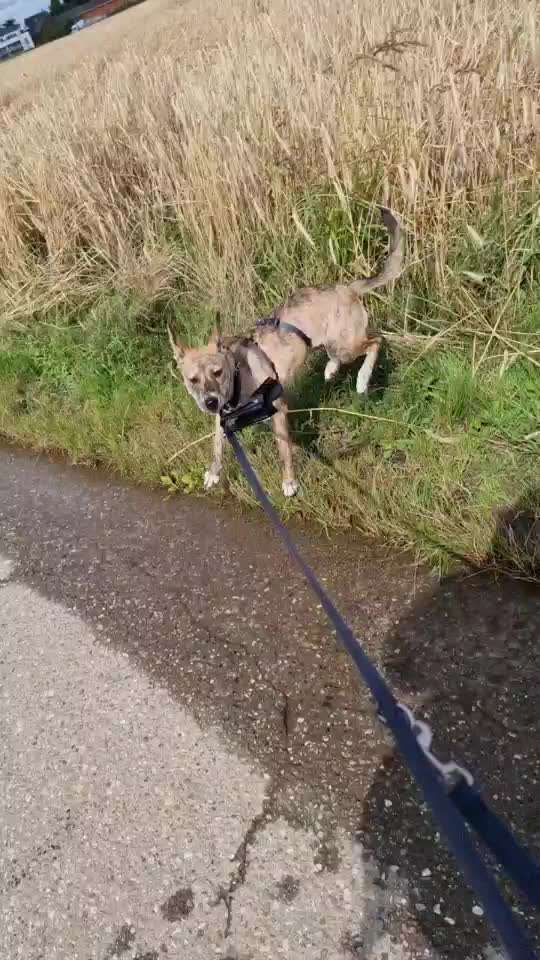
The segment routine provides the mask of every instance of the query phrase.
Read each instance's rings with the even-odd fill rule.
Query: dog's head
[[[232,352],[224,344],[217,329],[206,347],[195,349],[189,349],[179,342],[169,327],[168,329],[169,337],[176,363],[188,391],[203,412],[218,415],[234,394],[235,362]]]

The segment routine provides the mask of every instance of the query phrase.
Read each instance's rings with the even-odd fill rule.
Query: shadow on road
[[[533,583],[485,572],[471,576],[459,575],[442,580],[438,588],[401,620],[387,641],[384,670],[398,694],[434,727],[435,749],[440,758],[451,758],[468,766],[485,796],[536,856],[540,856],[540,679],[538,653],[540,638],[540,587]],[[422,807],[420,797],[398,756],[391,754],[380,769],[366,799],[359,839],[387,879],[400,876],[398,908],[406,891],[406,909],[416,916],[418,929],[442,958],[477,957],[493,938],[444,843],[438,837],[429,812]],[[535,491],[500,516],[487,567],[508,567],[509,548],[520,553],[519,576],[540,574],[540,493]],[[513,900],[519,918],[539,941],[540,919],[527,909],[527,903]],[[370,956],[369,930],[358,935],[359,955]]]

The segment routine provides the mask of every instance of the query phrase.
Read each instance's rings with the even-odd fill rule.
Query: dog
[[[402,273],[404,242],[399,220],[388,208],[381,208],[382,219],[389,235],[389,252],[380,272],[369,278],[358,279],[347,285],[299,289],[270,317],[258,321],[253,336],[224,338],[217,329],[208,344],[201,348],[190,349],[181,343],[168,327],[168,333],[176,363],[188,391],[201,410],[216,417],[213,460],[204,477],[204,485],[207,491],[219,483],[222,468],[224,436],[220,423],[220,415],[224,407],[234,407],[246,402],[267,379],[277,380],[286,388],[304,364],[310,350],[323,348],[328,356],[324,377],[328,382],[335,377],[342,365],[352,363],[362,355],[364,359],[357,376],[356,387],[358,394],[366,394],[383,338],[370,329],[368,315],[362,301],[362,296],[396,279]],[[287,403],[280,397],[274,404],[277,410],[272,423],[282,467],[282,491],[287,498],[298,492],[287,420]]]

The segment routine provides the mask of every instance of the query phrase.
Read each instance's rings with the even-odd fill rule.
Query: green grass
[[[291,408],[338,408],[332,412],[318,410],[291,415],[302,494],[291,502],[282,498],[273,441],[265,427],[244,436],[258,471],[284,516],[314,521],[330,529],[351,527],[402,548],[409,547],[442,571],[461,557],[479,565],[496,557],[498,564],[531,576],[534,566],[529,552],[503,531],[497,515],[515,505],[540,515],[538,468],[540,448],[540,301],[534,287],[538,277],[538,217],[527,196],[511,217],[497,195],[476,223],[457,219],[443,288],[433,280],[429,247],[391,294],[371,298],[369,306],[389,340],[368,400],[355,396],[353,371],[331,385],[324,384],[321,364],[316,358],[293,390]],[[4,334],[0,356],[0,432],[11,440],[34,448],[64,451],[74,462],[103,466],[135,481],[196,494],[202,491],[202,477],[212,441],[193,446],[169,463],[175,452],[212,429],[212,421],[200,413],[172,374],[165,324],[172,316],[192,343],[205,341],[213,316],[204,304],[183,305],[180,285],[177,300],[150,305],[107,292],[89,309],[62,310],[32,319],[26,329]],[[309,244],[294,227],[277,242],[262,233],[252,253],[261,313],[299,282],[324,282],[349,277],[352,261],[371,263],[381,251],[384,235],[364,204],[351,205],[348,213],[336,201],[335,192],[323,191],[301,198],[298,208],[313,244]],[[228,463],[226,489],[247,504],[254,501],[233,462]]]

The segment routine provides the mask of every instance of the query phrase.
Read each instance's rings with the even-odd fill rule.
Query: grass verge
[[[540,448],[540,306],[528,273],[518,284],[501,280],[513,248],[496,240],[497,204],[471,234],[463,223],[448,270],[459,279],[439,302],[424,295],[423,272],[413,267],[392,293],[370,301],[379,327],[387,332],[386,351],[367,400],[355,395],[353,370],[335,384],[325,385],[317,356],[291,394],[292,420],[302,495],[290,502],[281,497],[273,440],[264,427],[245,435],[260,475],[285,516],[315,521],[330,529],[349,527],[411,549],[443,571],[458,557],[479,565],[490,561],[532,576],[540,547],[533,537],[526,547],[508,520],[505,534],[500,520],[509,511],[540,516],[538,461]],[[0,431],[9,438],[38,449],[59,449],[78,462],[102,465],[136,481],[194,494],[201,492],[203,471],[210,455],[210,440],[176,453],[211,430],[211,420],[200,413],[172,374],[165,324],[172,317],[192,342],[201,342],[210,328],[213,312],[200,308],[180,308],[176,299],[153,305],[117,294],[99,297],[91,309],[49,311],[41,322],[5,337],[0,360]],[[331,261],[322,276],[323,253],[331,236],[347,263],[350,258],[349,244],[377,253],[384,235],[370,220],[365,205],[359,205],[349,220],[327,189],[300,203],[307,236],[301,245],[293,225],[278,249],[265,246],[264,233],[254,254],[263,311],[288,273],[334,280],[341,268]],[[251,502],[251,495],[233,463],[228,463],[227,486],[240,500]],[[526,198],[512,225],[518,257],[531,208]],[[463,313],[464,290],[468,300],[468,313]],[[474,278],[464,287],[464,272]]]
[[[192,342],[203,341],[216,305],[232,330],[241,329],[302,283],[345,281],[370,269],[383,249],[383,234],[373,215],[373,202],[385,202],[400,213],[408,233],[407,272],[393,291],[369,299],[375,323],[386,334],[387,353],[369,400],[357,400],[350,374],[327,390],[316,361],[296,387],[294,407],[333,409],[293,415],[303,495],[280,509],[332,527],[352,527],[414,549],[442,569],[454,555],[532,571],[538,536],[539,323],[540,231],[538,168],[539,34],[530,0],[433,1],[391,0],[381,8],[355,0],[235,0],[226,7],[204,0],[160,7],[157,1],[129,14],[137,43],[118,45],[103,52],[104,30],[95,29],[95,54],[59,82],[46,81],[28,97],[23,84],[0,98],[0,429],[14,441],[66,451],[74,460],[107,465],[134,479],[196,493],[209,455],[204,444],[192,446],[168,466],[173,454],[209,429],[169,372],[164,323],[171,316]],[[273,446],[265,433],[249,441],[260,472],[276,498],[280,498]],[[250,497],[234,467],[229,468],[230,489],[243,500]],[[513,508],[516,522],[496,518]]]

